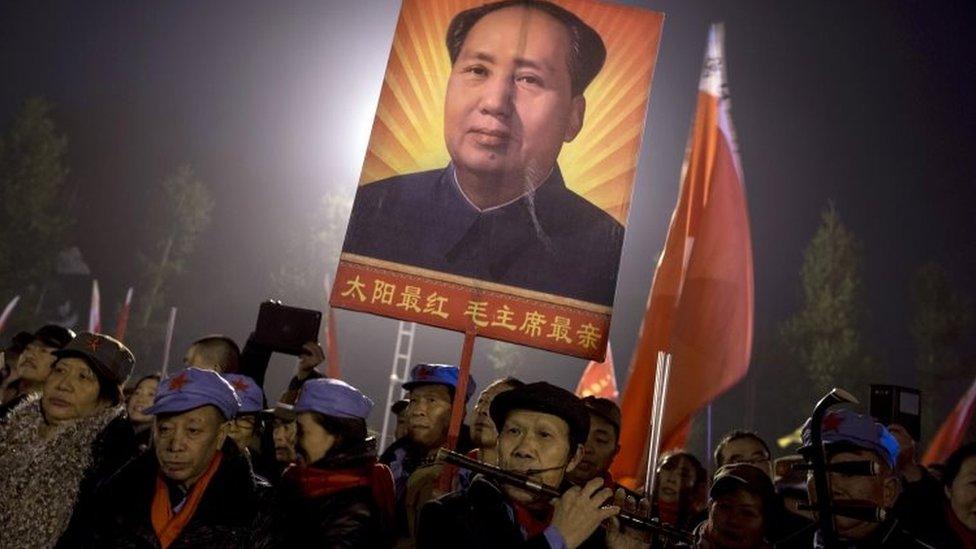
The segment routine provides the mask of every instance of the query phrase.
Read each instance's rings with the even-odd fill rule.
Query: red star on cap
[[[93,338],[86,344],[92,352],[97,352],[98,349],[101,343],[101,339],[97,336],[93,336]]]
[[[183,372],[178,375],[170,380],[167,387],[171,390],[182,390],[183,387],[189,380],[186,372]]]
[[[839,430],[839,426],[843,423],[844,419],[840,414],[832,413],[825,416],[823,420],[823,431],[832,431],[836,432]]]
[[[248,383],[242,379],[237,379],[232,383],[232,387],[239,392],[246,391],[249,387]]]

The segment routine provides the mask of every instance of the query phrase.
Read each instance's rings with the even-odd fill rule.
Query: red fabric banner
[[[922,459],[922,464],[926,466],[944,462],[962,443],[973,418],[974,411],[976,411],[976,378],[972,384],[943,423],[931,442]]]
[[[616,402],[619,395],[617,385],[611,348],[608,343],[606,358],[603,362],[590,361],[584,371],[576,389],[575,394],[581,398],[593,396],[610,399]]]
[[[130,314],[131,304],[133,293],[133,288],[129,287],[122,307],[117,317],[115,338],[120,341],[124,341],[125,334],[127,330],[127,326]]]
[[[619,452],[611,471],[615,479],[631,487],[643,481],[657,354],[661,350],[672,354],[673,362],[663,423],[661,451],[684,445],[693,414],[735,384],[747,371],[751,351],[754,307],[752,250],[746,199],[731,121],[725,75],[721,25],[712,25],[699,89],[697,107],[686,155],[680,191],[663,252],[657,267],[622,402],[623,421]]]

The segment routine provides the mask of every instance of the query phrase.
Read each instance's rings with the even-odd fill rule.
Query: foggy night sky
[[[350,196],[356,186],[400,5],[397,0],[299,1],[282,2],[4,2],[0,7],[0,117],[4,127],[26,97],[40,95],[54,102],[56,122],[69,138],[69,187],[77,185],[78,244],[102,286],[103,317],[109,319],[135,273],[136,229],[146,214],[148,190],[182,163],[190,163],[215,194],[216,205],[210,229],[201,239],[187,272],[169,294],[179,310],[174,354],[204,333],[223,332],[242,342],[252,328],[259,302],[270,296],[270,278],[297,213],[327,192]],[[976,4],[963,2],[703,2],[629,1],[667,14],[616,294],[612,339],[619,383],[623,384],[655,264],[675,202],[709,22],[724,21],[730,91],[750,210],[755,261],[757,337],[769,332],[798,306],[801,253],[817,227],[821,211],[833,199],[844,221],[864,243],[866,292],[871,317],[865,333],[893,382],[914,385],[908,282],[914,270],[930,259],[945,265],[955,286],[972,296],[976,283],[976,93],[972,29],[976,27]],[[381,420],[397,322],[344,311],[336,311],[343,376],[375,398],[374,426]],[[529,351],[531,366],[516,372],[526,380],[546,379],[574,388],[585,362],[539,351]],[[462,336],[421,326],[413,359],[457,363]],[[292,359],[275,359],[267,388],[272,401],[292,371]],[[496,375],[485,361],[486,341],[476,348],[473,373],[480,386]]]

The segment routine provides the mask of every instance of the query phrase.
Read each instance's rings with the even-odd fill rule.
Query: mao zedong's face
[[[466,179],[489,179],[498,187],[499,199],[511,199],[511,191],[525,192],[527,186],[541,184],[555,163],[563,142],[570,142],[581,129],[585,105],[583,95],[572,97],[569,64],[570,44],[568,30],[558,20],[540,11],[522,7],[510,7],[488,13],[472,27],[463,44],[449,78],[445,103],[445,142],[463,187]]]

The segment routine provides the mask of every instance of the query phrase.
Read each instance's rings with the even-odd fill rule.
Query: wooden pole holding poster
[[[447,444],[449,449],[453,451],[456,447],[466,403],[465,397],[470,376],[470,368],[476,332],[472,326],[465,333],[459,366],[459,377],[452,404],[451,419],[449,426]]]
[[[475,327],[471,325],[465,332],[459,366],[459,374],[457,386],[454,394],[447,440],[447,448],[452,451],[456,448],[466,404],[465,397],[470,376],[470,369],[476,335]],[[445,493],[450,491],[453,478],[457,471],[457,466],[446,464],[442,468],[438,483],[438,489]]]

